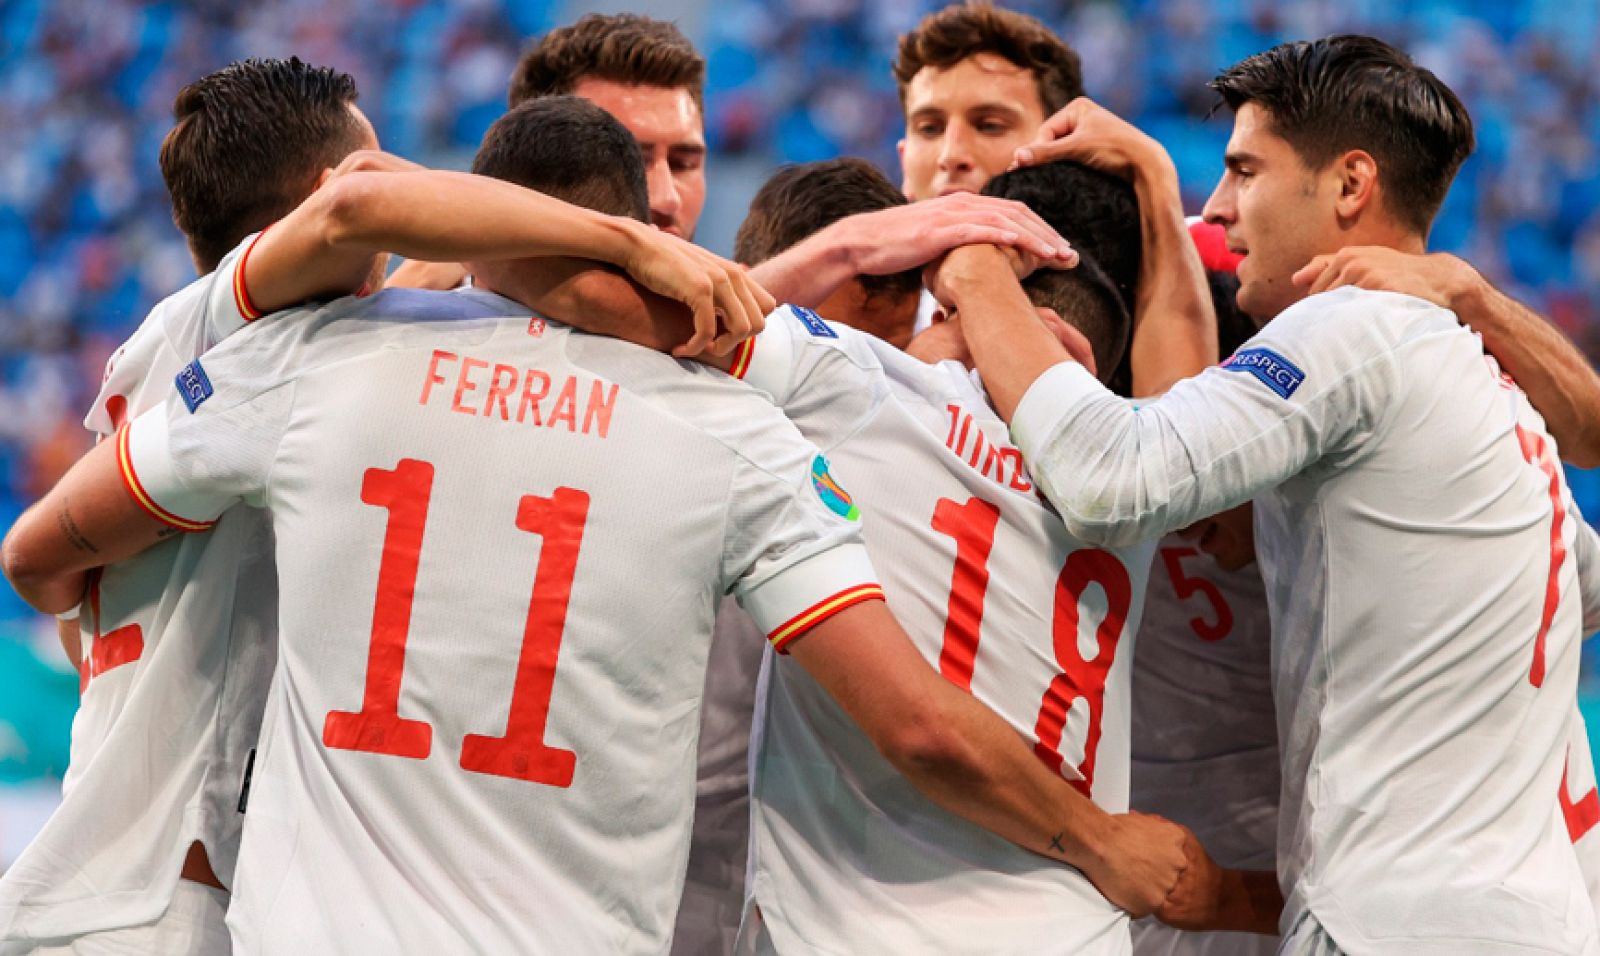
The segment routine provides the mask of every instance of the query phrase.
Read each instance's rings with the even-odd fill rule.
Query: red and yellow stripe
[[[125,424],[117,433],[117,459],[122,480],[130,495],[141,507],[163,524],[185,532],[204,532],[214,527],[215,521],[196,521],[179,516],[160,507],[143,487],[133,467],[129,446],[129,427]]]
[[[771,633],[768,638],[777,652],[784,653],[787,645],[794,639],[828,618],[856,604],[871,600],[884,600],[884,595],[880,585],[873,583],[851,588],[818,602],[790,619]]]
[[[733,354],[733,361],[729,371],[732,376],[742,380],[748,371],[755,346],[755,337],[744,339],[736,348]]]
[[[242,255],[233,275],[233,289],[237,309],[246,322],[251,322],[259,318],[262,314],[251,301],[245,282],[245,273],[250,254],[268,229],[264,228],[249,245]]]

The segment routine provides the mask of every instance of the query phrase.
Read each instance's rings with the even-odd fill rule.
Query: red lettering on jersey
[[[947,409],[951,415],[951,420],[950,431],[947,437],[946,443],[948,448],[955,449],[956,430],[961,418],[961,411],[959,406],[952,404],[948,404]]]
[[[548,373],[534,369],[528,369],[525,376],[517,418],[519,424],[523,422],[528,413],[532,412],[532,425],[538,426],[543,423],[539,403],[548,394],[551,383]],[[534,390],[537,382],[537,391]]]
[[[1001,458],[1011,465],[1010,477],[1008,483],[1009,487],[1022,492],[1032,492],[1034,488],[1027,476],[1022,455],[1019,449],[1011,448],[1001,449]]]
[[[518,377],[517,370],[511,366],[497,363],[492,373],[483,414],[486,418],[491,414],[493,406],[498,402],[501,417],[503,421],[510,421],[510,414],[507,404],[507,398],[515,394]],[[502,373],[505,377],[505,383],[501,383]]]
[[[597,380],[592,383],[589,400],[585,413],[583,433],[590,434],[592,425],[598,432],[600,438],[606,438],[619,390],[617,384],[611,384],[608,392],[601,381]]]
[[[576,417],[576,378],[568,377],[556,399],[555,407],[548,423],[549,427],[554,428],[558,422],[565,421],[570,432],[576,432],[577,428]]]
[[[443,350],[435,349],[431,356],[427,375],[424,382],[419,404],[426,405],[430,398],[432,387],[437,384],[445,384],[445,378],[437,372],[441,360],[458,361],[459,357],[453,353]]]
[[[958,458],[963,457],[963,451],[966,441],[967,435],[971,427],[972,423],[971,417],[964,414],[960,416],[960,430],[957,436],[954,444],[948,446]]]
[[[483,369],[488,367],[489,363],[469,356],[463,359],[456,387],[452,401],[452,410],[460,413],[472,415],[477,414],[476,409],[462,405],[461,401],[464,394],[477,390],[477,384],[469,379],[473,369]]]
[[[1575,801],[1569,797],[1568,780],[1568,772],[1570,768],[1570,750],[1567,760],[1564,764],[1558,797],[1561,810],[1572,843],[1577,843],[1600,822],[1600,790],[1593,788]]]

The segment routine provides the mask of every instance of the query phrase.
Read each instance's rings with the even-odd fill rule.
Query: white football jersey
[[[275,651],[275,597],[270,530],[259,512],[239,508],[223,518],[209,534],[184,535],[98,573],[82,612],[81,701],[74,721],[63,803],[0,885],[0,948],[149,923],[167,910],[189,844],[202,840],[219,879],[231,883],[241,821],[238,804],[250,748],[255,746]],[[256,317],[239,277],[254,235],[223,259],[218,268],[160,303],[108,362],[102,389],[84,424],[105,439],[130,418],[165,401],[184,365]]]
[[[1151,572],[1133,665],[1130,807],[1187,825],[1222,867],[1273,870],[1280,777],[1270,663],[1271,630],[1264,585],[1258,567],[1226,572],[1190,542],[1173,535],[1162,540]],[[1167,927],[1150,918],[1133,924],[1134,956],[1271,956],[1278,938],[1234,933],[1191,933]]]
[[[1039,757],[1112,813],[1127,809],[1129,664],[1154,542],[1105,551],[1074,541],[1038,495],[1002,422],[960,365],[926,366],[867,334],[825,323],[809,310],[786,307],[773,314],[750,354],[745,379],[772,396],[806,436],[823,448],[841,478],[870,513],[863,528],[893,611],[931,666],[991,708],[1029,741]],[[754,758],[751,896],[778,951],[802,953],[1126,953],[1126,914],[1109,903],[1079,871],[1034,855],[939,808],[915,790],[804,672],[781,658],[772,666]]]
[[[1560,780],[1577,675],[1580,613],[1572,549],[1580,523],[1543,422],[1451,313],[1409,296],[1340,288],[1289,308],[1228,360],[1134,410],[1104,391],[1080,366],[1063,362],[1028,391],[1013,421],[1015,436],[1070,527],[1101,543],[1135,540],[1255,498],[1256,542],[1272,615],[1274,687],[1283,760],[1278,849],[1288,928],[1306,911],[1347,951],[1420,954],[1504,951],[1597,952],[1595,919],[1567,836],[1548,800]]]
[[[132,423],[123,440],[128,483],[159,508],[204,521],[240,500],[269,509],[274,526],[282,601],[279,663],[262,731],[229,923],[238,949],[250,953],[664,953],[683,879],[692,805],[699,704],[713,615],[721,594],[733,590],[778,647],[841,608],[880,596],[855,521],[820,457],[768,402],[727,376],[611,339],[576,334],[489,293],[392,291],[277,316],[221,345],[180,375],[181,395]]]

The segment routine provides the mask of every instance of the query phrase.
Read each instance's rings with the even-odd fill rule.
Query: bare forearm
[[[352,174],[344,179],[345,190],[331,216],[329,242],[334,248],[394,252],[411,259],[449,262],[482,259],[509,259],[564,255],[622,265],[634,246],[623,221],[491,178],[445,171]]]
[[[1537,314],[1496,289],[1475,272],[1451,298],[1452,307],[1461,321],[1482,335],[1487,348],[1526,393],[1556,439],[1563,459],[1581,467],[1600,467],[1600,378],[1583,354],[1558,329]]]
[[[811,236],[782,253],[751,268],[750,275],[780,303],[789,303],[809,307],[818,306],[841,286],[855,277],[846,226],[849,220],[842,220]]]
[[[1142,252],[1130,356],[1134,397],[1157,395],[1179,380],[1195,375],[1218,359],[1216,320],[1202,263],[1185,225],[1176,173],[1164,156],[1141,164],[1135,172],[1134,183],[1140,209]]]
[[[981,258],[968,252],[959,271],[949,275],[944,282],[957,307],[969,349],[998,412],[1009,422],[1028,388],[1046,369],[1073,358],[1039,319],[1037,313],[1018,283],[1004,254],[992,249]]]
[[[952,812],[1032,852],[1091,871],[1104,859],[1108,815],[1035,758],[1021,737],[982,704],[951,687],[942,715],[945,744],[933,758],[898,760],[899,769],[928,797]]]

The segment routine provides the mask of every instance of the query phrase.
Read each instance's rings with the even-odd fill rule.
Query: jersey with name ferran
[[[772,316],[748,358],[747,381],[772,395],[805,435],[823,448],[834,471],[866,513],[864,531],[892,609],[930,665],[994,710],[1031,744],[1038,757],[1112,813],[1127,808],[1129,665],[1153,544],[1102,550],[1075,542],[1040,498],[1000,419],[962,367],[919,363],[871,336],[825,322],[808,310],[785,306]],[[754,769],[751,893],[780,951],[831,953],[1123,953],[1128,949],[1126,919],[1080,872],[1028,852],[940,809],[914,789],[792,661],[773,661]]]
[[[485,292],[425,293],[397,290],[252,327],[194,366],[205,387],[133,422],[126,441],[128,470],[158,507],[201,521],[242,500],[269,509],[275,527],[282,599],[279,667],[267,707],[229,923],[237,946],[250,953],[367,952],[664,953],[683,877],[693,795],[695,741],[709,633],[718,598],[731,589],[779,645],[834,610],[878,596],[856,521],[825,496],[834,486],[812,448],[770,404],[729,377],[618,341],[577,334]]]

